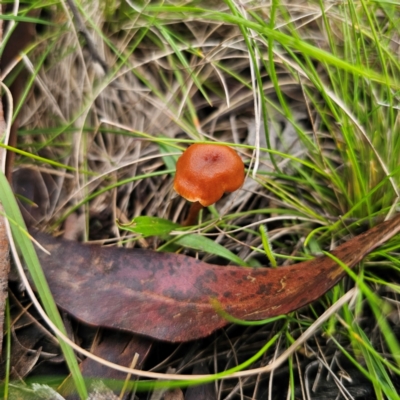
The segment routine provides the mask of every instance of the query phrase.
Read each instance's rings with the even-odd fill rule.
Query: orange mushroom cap
[[[207,144],[193,144],[187,149],[177,161],[174,188],[176,192],[186,199],[193,202],[198,201],[201,205],[206,206],[213,204],[220,199],[225,192],[232,192],[236,190],[243,184],[245,175],[243,161],[235,151],[229,147],[223,145]]]

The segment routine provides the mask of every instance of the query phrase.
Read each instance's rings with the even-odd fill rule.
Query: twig
[[[6,226],[6,222],[3,211],[2,205],[0,203],[0,355],[1,353],[3,338],[3,329],[6,301],[7,297],[8,277],[9,269],[10,265],[9,260],[9,247]],[[4,138],[5,140],[8,138],[6,126],[4,118],[1,96],[0,98],[0,139]],[[0,164],[4,171],[5,166],[6,150],[4,149],[0,149]],[[0,43],[2,39],[3,21],[0,19]],[[2,7],[0,4],[0,15],[2,12]]]

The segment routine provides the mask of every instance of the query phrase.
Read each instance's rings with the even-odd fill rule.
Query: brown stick
[[[0,203],[0,354],[1,354],[3,335],[4,315],[7,297],[8,277],[10,265],[9,260],[9,246],[4,215],[2,206]],[[6,128],[1,98],[0,99],[0,138],[4,135]],[[0,149],[0,164],[6,156],[6,152],[4,149]],[[2,41],[3,25],[3,21],[0,19],[0,42]],[[2,12],[2,7],[0,3],[0,15]]]

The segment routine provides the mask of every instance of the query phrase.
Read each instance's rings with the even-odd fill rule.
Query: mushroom
[[[186,226],[195,224],[198,213],[202,208],[213,204],[220,199],[225,192],[232,192],[236,190],[243,184],[245,175],[243,161],[233,149],[225,145],[209,144],[193,144],[187,149],[177,161],[174,188],[176,192],[186,199],[192,202],[188,217],[182,224]]]

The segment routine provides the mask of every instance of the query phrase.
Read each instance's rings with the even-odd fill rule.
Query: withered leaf
[[[12,340],[11,365],[11,377],[14,379],[21,379],[28,375],[37,363],[41,354],[41,347],[39,350],[29,349],[22,345],[18,339],[18,338],[13,328],[12,331]]]
[[[43,269],[57,304],[77,318],[89,324],[126,330],[173,342],[187,341],[206,336],[228,323],[216,311],[210,300],[216,299],[226,312],[237,318],[249,320],[263,319],[291,312],[317,299],[335,285],[345,274],[342,268],[330,258],[326,256],[289,266],[277,268],[251,268],[211,265],[183,255],[119,248],[108,248],[57,239],[41,233],[34,233],[35,238],[52,254],[38,253]],[[390,238],[400,230],[400,214],[391,220],[382,223],[336,248],[332,253],[351,268],[369,252]]]
[[[117,332],[106,329],[99,333],[95,341],[92,346],[91,352],[95,355],[117,364],[129,367],[136,353],[139,357],[135,368],[141,368],[152,347],[152,341],[145,337],[124,332]],[[87,357],[80,365],[83,376],[105,379],[118,379],[122,381],[126,378],[126,373],[109,368]]]
[[[200,385],[189,386],[186,391],[185,396],[185,400],[217,400],[217,395],[215,385],[211,382],[204,384]],[[210,369],[202,362],[195,365],[192,372],[195,375],[210,374]]]

